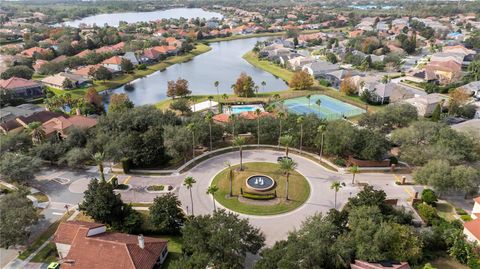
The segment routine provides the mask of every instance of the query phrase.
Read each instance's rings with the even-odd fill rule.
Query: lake
[[[170,66],[166,70],[156,72],[146,77],[137,80],[131,83],[134,87],[134,91],[125,91],[123,86],[114,90],[113,93],[127,93],[129,97],[136,105],[153,104],[166,98],[167,82],[171,80],[175,80],[180,77],[188,80],[190,89],[194,95],[201,95],[216,94],[215,81],[219,81],[219,90],[220,94],[227,93],[232,93],[231,85],[235,83],[240,74],[243,72],[252,77],[256,84],[260,86],[260,92],[276,91],[288,89],[287,84],[281,79],[276,77],[271,74],[251,65],[241,57],[252,49],[257,41],[265,41],[267,37],[260,38],[253,38],[211,43],[212,50],[203,54],[194,57],[191,61]],[[262,80],[266,82],[265,90],[261,85]]]
[[[74,27],[77,27],[81,24],[103,26],[106,24],[117,27],[120,21],[125,21],[129,23],[154,21],[161,19],[178,19],[182,17],[187,19],[194,18],[203,18],[207,19],[216,18],[223,18],[222,14],[215,12],[206,11],[200,8],[175,8],[173,9],[161,10],[149,12],[136,12],[114,13],[99,14],[83,18],[78,20],[68,21],[57,25],[62,25]]]

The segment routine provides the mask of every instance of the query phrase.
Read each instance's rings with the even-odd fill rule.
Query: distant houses
[[[91,80],[81,75],[78,75],[65,72],[62,72],[51,76],[47,76],[40,81],[45,85],[59,89],[65,90],[68,89],[86,86],[91,83]]]
[[[33,80],[29,80],[22,78],[12,77],[6,80],[0,80],[0,88],[1,88],[7,91],[17,98],[22,98],[27,100],[37,98],[44,96],[44,92],[43,89],[42,84],[38,82]]]

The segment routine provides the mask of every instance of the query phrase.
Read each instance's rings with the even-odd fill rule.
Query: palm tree
[[[191,190],[193,186],[196,182],[194,178],[189,176],[184,179],[184,181],[183,185],[189,190],[191,201],[191,207],[192,217],[194,214],[194,206],[193,201],[192,190]]]
[[[230,182],[229,189],[229,197],[232,197],[233,195],[233,171],[231,165],[232,164],[228,161],[225,161],[224,163],[229,169],[229,184]]]
[[[390,81],[390,77],[387,75],[383,75],[385,76],[382,76],[381,82],[384,84],[386,84]]]
[[[262,112],[258,107],[255,111],[255,115],[257,116],[257,146],[261,145],[260,144],[260,120],[261,112]]]
[[[210,147],[210,151],[212,151],[212,133],[212,129],[213,115],[211,111],[210,111],[206,114],[205,119],[205,120],[208,124],[209,126],[209,131]]]
[[[26,129],[28,133],[32,138],[32,142],[35,144],[39,144],[40,143],[46,138],[46,134],[41,122],[32,122],[27,125]]]
[[[187,125],[187,129],[191,132],[192,132],[192,158],[195,158],[195,127],[196,127],[194,123],[191,123]]]
[[[318,107],[318,111],[320,112],[321,100],[322,99],[317,99],[315,102]]]
[[[337,199],[337,194],[340,189],[345,186],[345,183],[337,181],[334,182],[333,181],[330,187],[330,189],[334,190],[335,194],[334,204],[334,208],[336,209]]]
[[[259,86],[257,85],[254,86],[254,90],[256,94],[257,96],[259,92]],[[245,97],[247,97],[246,95]]]
[[[215,88],[216,86],[217,96],[217,101],[220,102],[219,99],[220,97],[219,90],[218,86],[219,88],[219,81],[215,81],[214,84]]]
[[[280,111],[276,114],[278,115],[279,123],[279,132],[278,147],[280,147],[280,138],[282,135],[282,121],[285,116],[285,113],[282,111]]]
[[[214,197],[215,193],[218,192],[219,188],[214,184],[210,186],[209,186],[206,192],[206,194],[211,194],[212,196],[213,203],[214,207],[214,212],[216,212],[215,198]]]
[[[265,90],[266,82],[264,81],[262,81],[261,84],[263,88],[264,92]]]
[[[235,137],[233,142],[234,146],[238,147],[239,148],[240,158],[240,171],[243,171],[243,146],[245,143],[245,138],[243,137],[238,136],[236,137]]]
[[[209,104],[209,108],[211,111],[212,104],[213,103],[211,103],[214,98],[213,96],[208,96]]]
[[[224,101],[228,100],[229,97],[225,92],[222,96],[222,98]]]
[[[286,176],[286,183],[285,194],[286,200],[289,200],[288,194],[289,182],[289,177],[291,172],[294,171],[298,164],[291,159],[287,158],[283,158],[279,161],[280,169],[283,171]]]
[[[304,118],[305,117],[301,116],[297,118],[297,124],[300,124],[300,148],[299,146],[300,152],[302,151],[303,137],[303,126]]]
[[[326,130],[326,125],[323,125],[323,124],[318,127],[318,131],[321,135],[320,153],[320,159],[322,158],[323,154],[324,135],[324,134]]]
[[[234,114],[230,114],[229,119],[229,120],[232,124],[232,136],[235,137],[235,127],[236,115]]]
[[[104,158],[104,153],[102,152],[97,152],[91,156],[93,160],[98,166],[99,171],[101,179],[104,181],[105,181],[104,168],[103,164]]]
[[[359,171],[358,166],[356,165],[352,165],[354,166],[350,166],[348,169],[348,172],[352,174],[352,184],[356,183],[355,182],[355,176]]]
[[[279,138],[280,144],[286,148],[285,154],[288,158],[289,148],[293,143],[293,136],[289,135],[284,135]]]
[[[308,99],[308,106],[310,109],[311,101],[311,95],[310,94],[305,97]]]
[[[280,99],[280,95],[278,94],[274,94],[273,98],[276,100]]]

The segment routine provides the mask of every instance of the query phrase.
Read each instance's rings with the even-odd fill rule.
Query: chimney
[[[141,249],[144,249],[145,245],[144,238],[142,234],[141,233],[138,237],[138,244]]]

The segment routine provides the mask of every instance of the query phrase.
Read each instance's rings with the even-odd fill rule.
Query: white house
[[[431,94],[430,94],[423,96],[416,96],[416,97],[404,100],[404,102],[408,103],[414,106],[417,110],[419,116],[427,117],[431,116],[437,105],[440,104],[445,101],[448,100],[448,97],[435,93]]]

